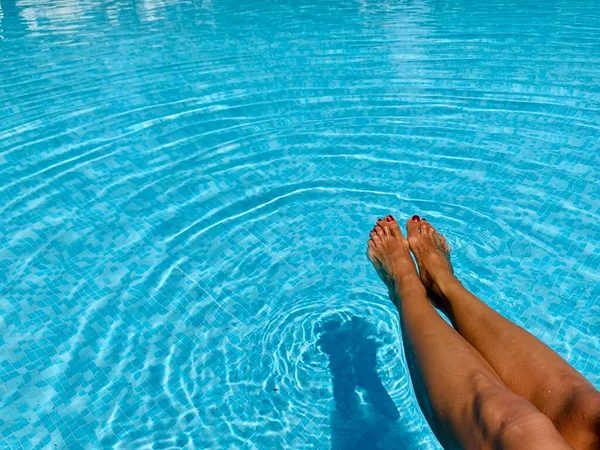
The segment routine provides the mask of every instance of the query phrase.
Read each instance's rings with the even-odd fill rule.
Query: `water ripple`
[[[440,448],[417,405],[403,353],[399,317],[365,255],[366,237],[375,219],[391,212],[402,222],[415,213],[428,218],[449,238],[456,274],[484,301],[546,341],[598,386],[598,286],[600,219],[599,151],[600,93],[598,89],[600,25],[593,0],[542,5],[531,1],[445,5],[425,0],[403,3],[359,1],[329,3],[235,2],[231,0],[175,0],[0,2],[0,263],[0,329],[4,416],[0,431],[10,448],[88,448]]]

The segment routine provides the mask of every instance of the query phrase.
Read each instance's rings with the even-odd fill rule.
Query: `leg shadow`
[[[397,448],[403,448],[402,441],[408,444],[406,432],[402,432],[399,420],[400,415],[396,406],[386,390],[377,372],[377,350],[379,345],[365,320],[357,317],[344,321],[336,319],[323,323],[318,330],[320,337],[318,343],[321,350],[328,355],[332,377],[335,406],[331,416],[332,438],[332,450],[353,449],[369,449],[382,448],[391,440]],[[362,399],[357,391],[358,387],[362,392]]]

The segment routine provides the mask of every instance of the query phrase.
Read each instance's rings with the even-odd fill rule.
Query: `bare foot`
[[[440,287],[440,282],[453,276],[453,269],[450,260],[450,249],[444,237],[425,219],[421,219],[415,215],[407,222],[408,241],[410,249],[415,256],[419,267],[420,278],[428,291],[430,299],[435,306],[449,314],[449,306],[447,303]]]
[[[407,276],[413,276],[417,275],[416,267],[411,257],[408,242],[401,232],[398,222],[390,215],[384,219],[379,219],[370,234],[367,254],[381,278],[390,290],[390,294],[392,295],[393,288]]]

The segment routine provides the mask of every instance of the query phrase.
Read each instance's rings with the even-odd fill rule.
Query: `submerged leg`
[[[409,245],[417,260],[422,281],[427,288],[432,302],[448,316],[456,329],[487,361],[509,389],[529,401],[540,411],[550,418],[563,437],[573,446],[584,449],[600,448],[600,394],[591,384],[556,353],[528,332],[501,316],[468,291],[454,276],[449,257],[449,249],[444,238],[426,221],[415,216],[407,223]]]
[[[368,255],[378,272],[389,288],[391,297],[400,312],[404,340],[412,379],[420,381],[414,385],[425,387],[422,395],[418,395],[421,407],[437,436],[445,448],[501,449],[563,449],[570,448],[546,416],[542,414],[531,404],[506,388],[486,360],[438,314],[428,300],[425,289],[419,278],[410,254],[408,241],[403,237],[396,221],[389,215],[385,221],[379,221],[371,233]]]

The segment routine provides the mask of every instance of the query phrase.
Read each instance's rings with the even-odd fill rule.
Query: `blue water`
[[[440,449],[417,406],[402,351],[398,316],[364,254],[372,222],[390,212],[402,221],[416,213],[429,219],[450,239],[456,273],[481,299],[544,340],[600,388],[600,143],[600,11],[596,0],[406,1],[70,0],[0,0],[0,448],[224,448]]]

